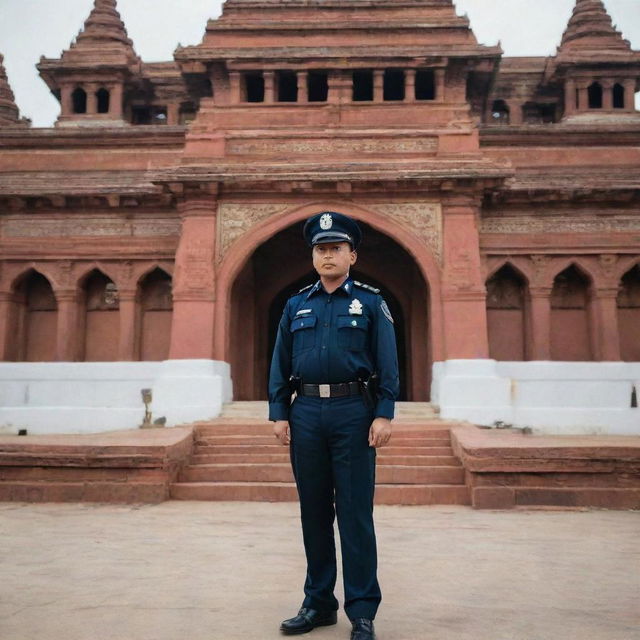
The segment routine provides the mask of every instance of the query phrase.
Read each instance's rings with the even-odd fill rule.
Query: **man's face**
[[[313,265],[318,274],[322,277],[330,280],[337,279],[343,279],[348,275],[350,267],[356,262],[357,256],[356,252],[352,250],[351,245],[346,242],[336,242],[334,243],[328,243],[318,244],[314,246],[312,251]]]

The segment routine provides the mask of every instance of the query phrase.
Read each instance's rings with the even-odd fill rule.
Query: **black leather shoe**
[[[352,621],[352,625],[351,640],[375,640],[376,636],[375,635],[373,621],[365,618],[358,618],[353,620]]]
[[[328,626],[337,624],[337,611],[323,612],[304,607],[299,610],[298,615],[281,623],[280,630],[283,634],[288,635],[304,634],[311,631],[315,628],[321,626]]]

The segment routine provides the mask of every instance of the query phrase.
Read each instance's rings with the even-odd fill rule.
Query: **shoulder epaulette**
[[[374,287],[370,285],[359,282],[354,280],[354,285],[356,286],[372,292],[376,294],[380,294],[380,289]]]
[[[293,296],[290,297],[293,297],[299,295],[299,294],[309,290],[315,285],[311,284],[302,288],[297,292],[291,295]]]

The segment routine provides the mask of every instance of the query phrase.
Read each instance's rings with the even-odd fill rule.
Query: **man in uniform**
[[[309,219],[304,228],[304,237],[312,249],[313,265],[320,279],[288,300],[281,318],[271,366],[269,388],[269,419],[274,422],[274,434],[283,445],[290,445],[291,460],[300,500],[302,527],[307,563],[307,573],[304,588],[305,597],[298,615],[283,622],[280,629],[286,635],[306,633],[319,626],[336,624],[338,603],[334,595],[336,576],[336,555],[333,524],[337,513],[342,551],[345,611],[352,623],[351,640],[371,640],[375,638],[373,623],[381,598],[377,575],[377,555],[373,516],[376,448],[389,442],[395,401],[399,390],[397,357],[393,319],[378,290],[353,280],[348,273],[357,258],[356,250],[361,239],[361,230],[354,220],[339,213],[324,212]],[[297,395],[291,405],[292,392]]]

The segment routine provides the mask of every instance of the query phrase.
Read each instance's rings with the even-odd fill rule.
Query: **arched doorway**
[[[278,324],[286,299],[303,287],[316,281],[317,277],[311,266],[310,250],[302,240],[303,221],[279,231],[255,250],[236,277],[231,291],[229,336],[230,340],[230,358],[235,400],[254,400],[267,398],[268,369]],[[394,316],[399,355],[402,400],[424,401],[428,399],[432,358],[429,340],[429,288],[416,262],[408,252],[390,237],[361,222],[364,238],[352,276],[356,279],[380,288]]]
[[[33,362],[55,360],[57,324],[57,302],[50,283],[45,276],[34,270],[31,270],[17,282],[13,293],[12,337],[8,354],[10,360]]]
[[[117,290],[113,281],[96,268],[86,276],[81,288],[81,298],[83,302],[83,313],[81,319],[83,342],[83,360],[87,362],[104,361],[114,361],[118,359],[119,330],[119,302],[116,294]]]
[[[527,286],[525,280],[508,262],[496,272],[486,283],[487,291],[487,317],[489,340],[490,358],[501,361],[526,361],[527,333],[526,320]]]

